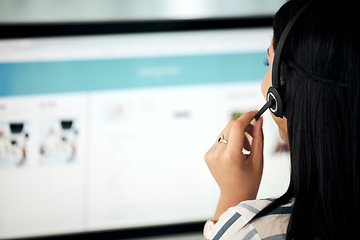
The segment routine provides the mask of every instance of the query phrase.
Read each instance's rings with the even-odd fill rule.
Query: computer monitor
[[[230,119],[239,117],[243,112],[260,108],[264,101],[261,91],[261,82],[267,70],[263,63],[272,37],[271,21],[225,19],[209,21],[184,21],[179,25],[178,21],[147,22],[131,24],[127,23],[74,24],[0,25],[1,38],[0,43],[0,238],[25,238],[47,236],[71,236],[112,233],[119,239],[126,236],[125,232],[138,229],[149,230],[168,225],[167,233],[178,226],[196,227],[212,216],[218,199],[218,189],[204,161],[204,155],[216,140],[218,135]]]

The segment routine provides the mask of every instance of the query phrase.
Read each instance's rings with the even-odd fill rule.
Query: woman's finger
[[[224,138],[226,140],[228,140],[229,136],[232,126],[232,125],[235,120],[230,120],[227,125],[219,135],[219,137],[218,135],[219,138],[222,134]],[[216,139],[216,143],[218,143],[218,138]]]
[[[250,123],[254,117],[256,115],[257,111],[253,111],[246,113],[239,118],[235,121],[233,122],[229,137],[229,143],[228,141],[229,148],[234,149],[238,149],[242,151],[244,144],[245,129],[246,129],[250,132],[254,132],[253,131],[252,127],[249,127]]]
[[[246,125],[245,132],[249,134],[247,135],[250,135],[251,138],[253,135],[253,125],[251,124],[250,123],[247,127]]]
[[[245,149],[245,150],[250,152],[251,150],[251,145],[249,140],[247,136],[245,134],[244,138],[244,142],[243,149]]]
[[[250,124],[245,128],[244,142],[244,146],[243,148],[248,151],[250,152],[251,150],[252,139],[253,133],[253,126],[254,125]]]
[[[263,148],[264,140],[262,127],[263,123],[263,119],[262,117],[257,121],[255,122],[253,130],[253,138],[251,146],[252,151],[251,152],[252,159],[256,162],[257,160],[260,167],[261,165],[262,167],[263,155]]]

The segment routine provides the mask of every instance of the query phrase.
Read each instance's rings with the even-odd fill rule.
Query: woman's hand
[[[263,165],[263,130],[262,132],[263,117],[252,125],[250,123],[258,111],[253,111],[245,114],[236,120],[231,120],[221,134],[228,143],[216,142],[209,151],[205,154],[205,160],[220,189],[221,193],[217,211],[213,219],[217,220],[220,215],[230,207],[236,205],[242,201],[256,198],[262,175]],[[248,133],[252,138],[252,143],[250,144],[245,134]],[[244,154],[243,149],[249,151],[249,154]]]

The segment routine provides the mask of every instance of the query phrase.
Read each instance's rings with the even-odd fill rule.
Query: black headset
[[[282,81],[280,77],[280,72],[282,52],[283,48],[288,36],[294,25],[297,20],[301,15],[313,1],[313,0],[305,4],[294,17],[287,25],[282,33],[277,46],[274,57],[272,69],[272,86],[268,90],[266,97],[266,103],[259,111],[255,116],[255,120],[258,120],[263,113],[269,108],[272,113],[276,116],[282,118],[284,115],[286,106],[284,94],[285,94],[285,81]]]

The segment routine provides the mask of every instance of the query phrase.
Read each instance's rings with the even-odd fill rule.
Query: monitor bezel
[[[195,19],[186,19],[126,21],[80,22],[60,22],[38,23],[0,23],[0,40],[37,38],[87,36],[117,34],[145,33],[162,32],[196,31],[209,30],[241,29],[271,27],[273,20],[272,16],[257,16],[253,17],[239,17],[217,18]],[[71,233],[21,238],[16,239],[90,239],[98,238],[105,239],[125,239],[160,236],[187,233],[201,233],[204,224],[206,219],[204,221],[190,222],[186,222],[174,224],[149,226],[95,231],[86,231]]]
[[[2,39],[52,37],[81,36],[86,35],[117,34],[143,33],[156,32],[187,31],[224,29],[245,28],[267,27],[272,26],[272,16],[264,16],[262,17],[250,17],[246,18],[242,17],[224,18],[192,19],[168,20],[131,21],[126,21],[118,22],[114,21],[92,22],[68,22],[30,23],[0,23],[0,40]]]

